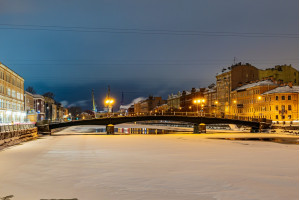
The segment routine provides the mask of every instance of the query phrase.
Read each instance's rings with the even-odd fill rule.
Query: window
[[[283,97],[280,99],[285,100],[285,96],[281,96]]]
[[[285,119],[285,115],[282,115],[282,119]]]
[[[276,119],[278,119],[278,115],[276,115]]]
[[[16,96],[16,91],[14,90],[12,90],[12,97],[15,98]]]
[[[277,95],[276,98],[277,101],[279,99]]]
[[[277,104],[275,108],[276,110],[277,112],[278,110],[278,106]]]
[[[291,96],[289,94],[288,99],[289,100],[291,100]]]
[[[271,105],[269,110],[270,112],[271,110]]]
[[[8,87],[7,89],[7,95],[10,96],[11,95],[11,91]]]
[[[291,119],[291,115],[288,115],[288,119]]]
[[[288,105],[288,110],[292,110],[292,106],[290,105]]]
[[[285,109],[285,105],[282,105],[281,108],[284,112]]]

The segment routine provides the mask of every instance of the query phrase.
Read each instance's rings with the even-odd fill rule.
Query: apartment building
[[[224,68],[221,73],[217,74],[216,79],[216,83],[217,89],[216,87],[217,94],[218,108],[219,114],[224,115],[230,115],[230,108],[232,105],[231,91],[244,84],[249,83],[253,81],[259,80],[259,76],[257,68],[247,63],[245,64],[239,63],[237,64],[227,68],[228,69]]]
[[[26,118],[26,114],[24,110],[24,79],[19,75],[15,72],[6,66],[2,63],[0,63],[0,123],[19,123],[24,122]]]
[[[180,108],[180,101],[181,93],[180,91],[176,94],[174,94],[168,95],[167,103],[168,107],[168,110],[172,112],[174,111],[178,111]]]
[[[261,95],[266,92],[275,88],[279,86],[278,85],[277,83],[271,80],[262,80],[264,81],[259,81],[252,83],[243,85],[243,86],[237,88],[231,92],[232,102],[230,108],[230,114],[235,116],[240,119],[249,120],[253,119],[254,118],[266,118],[266,114],[265,111],[269,109],[265,106],[265,102]]]
[[[45,119],[45,100],[44,96],[37,94],[35,94],[33,95],[34,99],[34,108],[37,114],[37,121],[41,121]]]
[[[273,79],[281,82],[282,83],[287,83],[291,82],[294,84],[292,85],[298,86],[299,84],[299,71],[295,69],[290,65],[278,65],[273,68],[263,69],[265,70],[259,70],[259,79],[261,80],[265,78],[273,78]]]
[[[271,90],[265,92],[260,96],[262,96],[262,100],[261,105],[264,109],[264,110],[263,114],[265,118],[270,119],[273,121],[279,121],[283,122],[290,121],[299,121],[299,86],[293,86],[291,82],[289,85],[281,86]]]

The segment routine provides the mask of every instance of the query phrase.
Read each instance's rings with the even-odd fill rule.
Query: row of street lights
[[[197,105],[197,114],[199,117],[199,111],[198,108],[200,104],[201,106],[201,117],[203,112],[205,101],[207,100],[203,99],[196,99],[192,102]]]

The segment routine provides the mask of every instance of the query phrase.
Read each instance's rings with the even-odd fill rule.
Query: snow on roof
[[[299,86],[291,86],[293,87],[287,86],[281,86],[279,87],[278,87],[269,91],[266,92],[261,95],[263,95],[267,94],[282,93],[299,93]]]
[[[243,90],[254,87],[259,86],[275,85],[274,86],[278,85],[271,80],[264,80],[262,81],[261,81],[254,83],[247,84],[242,86],[235,89],[234,91],[238,91]]]

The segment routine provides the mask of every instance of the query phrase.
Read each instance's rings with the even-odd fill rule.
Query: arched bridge
[[[242,125],[252,127],[252,129],[256,129],[256,130],[260,129],[262,124],[260,122],[252,121],[246,121],[234,119],[229,119],[209,117],[187,116],[181,116],[163,115],[157,116],[152,115],[148,116],[128,116],[114,117],[98,118],[100,119],[83,120],[73,121],[69,122],[57,123],[46,125],[48,130],[59,128],[72,126],[87,125],[104,125],[113,124],[113,125],[125,123],[129,122],[144,121],[158,120],[171,121],[176,121],[192,123],[198,126],[198,125],[202,123],[207,124],[231,124]],[[42,126],[39,127],[42,128]]]

